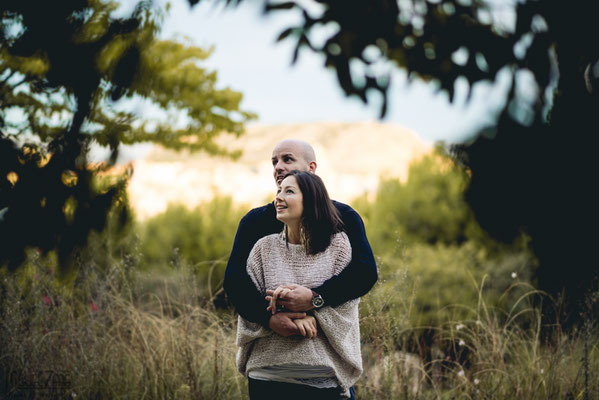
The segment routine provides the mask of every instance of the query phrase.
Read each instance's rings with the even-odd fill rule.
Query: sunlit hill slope
[[[134,161],[134,173],[129,185],[129,196],[139,218],[143,219],[164,211],[170,203],[182,203],[190,208],[211,198],[216,194],[229,195],[237,202],[255,207],[274,197],[275,188],[270,161],[272,149],[279,140],[286,138],[296,138],[305,140],[314,146],[318,163],[317,172],[323,179],[333,199],[346,202],[366,192],[374,193],[380,178],[393,177],[406,179],[409,162],[431,150],[432,144],[421,139],[415,134],[397,125],[363,122],[359,123],[312,123],[277,125],[252,125],[241,138],[226,137],[220,141],[233,149],[243,149],[243,155],[235,161],[226,158],[209,156],[203,153],[175,152],[156,146],[142,158]]]

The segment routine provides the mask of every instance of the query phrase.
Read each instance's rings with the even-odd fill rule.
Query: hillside
[[[411,132],[399,126],[372,122],[350,123],[312,123],[277,125],[251,125],[244,136],[238,139],[227,137],[220,141],[234,149],[243,149],[243,155],[235,161],[219,157],[212,157],[203,153],[175,152],[155,146],[144,158],[134,161],[134,173],[129,186],[129,196],[139,218],[143,219],[164,211],[169,203],[179,202],[191,207],[211,198],[216,193],[232,196],[235,201],[251,207],[257,206],[274,196],[275,189],[270,162],[272,149],[279,140],[286,138],[296,138],[305,140],[313,145],[316,153],[318,166],[317,172],[324,180],[332,198],[345,202],[366,192],[374,192],[380,177],[398,177],[405,180],[409,162],[431,149],[432,144],[424,141]]]

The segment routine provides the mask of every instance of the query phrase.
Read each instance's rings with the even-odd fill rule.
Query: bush
[[[221,283],[229,254],[231,250],[237,227],[241,218],[247,210],[242,206],[235,206],[230,197],[216,197],[192,210],[180,205],[171,205],[165,212],[150,219],[141,226],[141,237],[142,269],[147,270],[161,271],[183,268],[191,269],[202,283],[210,281],[210,290],[214,291]]]

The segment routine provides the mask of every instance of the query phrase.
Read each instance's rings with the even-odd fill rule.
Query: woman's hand
[[[293,322],[298,328],[302,336],[310,338],[314,338],[317,336],[317,332],[318,328],[316,319],[312,316],[306,316],[305,318],[299,319],[294,319]]]
[[[269,326],[271,330],[281,336],[286,337],[300,334],[299,330],[297,326],[294,322],[294,319],[302,319],[307,315],[304,313],[298,313],[280,312],[271,316],[269,320]]]
[[[291,289],[285,285],[277,287],[274,291],[270,290],[267,290],[267,294],[266,299],[270,303],[266,310],[273,312],[271,313],[275,315],[277,308],[277,301],[278,301],[288,295]]]

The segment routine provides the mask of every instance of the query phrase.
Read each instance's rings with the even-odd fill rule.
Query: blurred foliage
[[[369,223],[369,240],[374,244],[376,253],[391,251],[399,238],[408,242],[419,241],[431,244],[439,243],[450,244],[458,244],[464,242],[472,232],[475,223],[467,205],[461,196],[468,180],[463,171],[455,166],[440,144],[434,152],[411,164],[408,173],[408,180],[402,183],[398,178],[384,179],[379,182],[376,199],[370,207],[360,209],[362,215]]]
[[[139,270],[140,260],[138,225],[134,218],[134,213],[131,209],[126,191],[120,191],[116,195],[112,206],[106,216],[106,224],[103,230],[90,232],[84,245],[72,251],[70,268],[65,268],[61,263],[58,252],[54,250],[45,253],[37,248],[26,248],[24,263],[20,267],[27,269],[32,265],[43,266],[43,270],[56,279],[55,284],[64,284],[64,289],[78,291],[83,290],[91,284],[95,284],[96,280],[103,279],[112,274],[120,274],[120,284],[129,284],[135,273]]]
[[[374,201],[370,202],[366,196],[356,199],[353,203],[367,223],[368,236],[376,253],[387,253],[403,243],[421,242],[431,244],[459,245],[470,240],[483,247],[488,252],[497,254],[512,247],[524,249],[527,244],[525,235],[520,235],[508,244],[498,242],[489,236],[479,225],[464,198],[464,192],[467,188],[470,179],[467,170],[453,159],[442,143],[438,143],[434,151],[411,163],[408,170],[408,178],[404,183],[397,178],[381,179]]]
[[[121,191],[107,215],[107,222],[104,230],[90,232],[85,246],[75,251],[74,256],[79,265],[73,272],[78,282],[84,282],[88,273],[87,269],[94,271],[99,274],[106,274],[117,266],[126,277],[130,277],[133,272],[138,270],[140,261],[138,225],[135,219],[126,191]]]
[[[113,148],[120,143],[154,142],[166,147],[177,149],[204,150],[212,154],[230,154],[212,141],[223,132],[242,134],[244,122],[255,117],[252,113],[239,110],[242,94],[227,88],[216,89],[217,73],[201,68],[201,62],[208,58],[212,52],[192,45],[157,38],[164,12],[147,2],[139,2],[126,31],[110,36],[116,20],[113,15],[119,4],[114,1],[92,0],[79,4],[81,11],[65,9],[65,13],[72,12],[72,19],[82,14],[82,18],[69,25],[71,46],[94,46],[93,62],[90,66],[97,75],[98,87],[88,88],[93,91],[89,113],[79,133],[93,137],[94,142]],[[62,87],[61,82],[50,82],[48,74],[61,73],[62,64],[50,63],[46,48],[32,49],[35,43],[22,44],[39,38],[26,38],[29,18],[24,4],[12,9],[8,8],[3,15],[4,42],[0,54],[2,102],[0,106],[0,114],[5,134],[36,136],[41,143],[47,143],[64,134],[64,127],[77,111],[76,88]],[[156,107],[152,115],[132,111],[130,100],[143,101]],[[127,76],[121,76],[120,69],[127,68]],[[78,63],[71,54],[70,63]],[[23,114],[26,118],[19,118],[16,114]]]
[[[544,313],[549,322],[557,317],[574,323],[579,320],[577,311],[587,296],[599,287],[599,265],[596,260],[594,247],[599,238],[596,227],[599,223],[599,193],[595,188],[597,166],[594,161],[599,143],[597,111],[599,106],[599,46],[589,45],[589,40],[599,35],[593,1],[576,0],[565,4],[554,0],[495,1],[487,0],[321,0],[313,2],[264,0],[265,13],[295,13],[299,21],[281,32],[277,40],[290,40],[295,46],[292,58],[296,61],[302,48],[324,56],[326,67],[335,71],[339,85],[348,96],[356,96],[365,102],[382,97],[381,117],[387,112],[387,96],[393,72],[398,69],[406,72],[409,80],[420,79],[431,83],[453,101],[458,81],[468,84],[468,100],[475,85],[500,80],[507,84],[499,110],[485,117],[488,125],[473,134],[472,140],[454,149],[457,157],[468,167],[471,175],[466,198],[482,228],[497,240],[510,242],[525,232],[540,263],[537,276],[539,288],[565,301],[565,308],[559,317]],[[223,0],[228,4],[237,4],[243,0]],[[192,6],[199,0],[187,0]]]
[[[482,290],[490,306],[502,308],[511,307],[524,290],[529,290],[538,263],[529,249],[527,238],[523,235],[508,244],[498,242],[491,238],[481,229],[464,199],[469,177],[465,169],[451,158],[442,144],[438,144],[435,150],[410,164],[407,181],[403,182],[398,179],[382,179],[374,200],[362,196],[352,204],[365,220],[367,234],[380,268],[379,290],[388,291],[401,283],[413,289],[411,326],[437,327],[448,321],[467,318],[475,308]],[[390,315],[406,312],[406,307],[391,301],[383,308]]]
[[[170,205],[166,211],[144,222],[141,228],[141,241],[140,248],[142,257],[141,264],[142,269],[153,270],[168,270],[185,268],[196,274],[200,281],[210,283],[210,290],[215,290],[221,285],[227,258],[231,250],[238,223],[246,211],[244,207],[235,205],[230,197],[216,196],[210,201],[190,210],[182,205]]]
[[[414,243],[407,245],[400,254],[386,255],[379,258],[381,288],[388,291],[397,286],[397,282],[405,281],[407,286],[411,288],[412,297],[411,312],[408,314],[411,326],[429,329],[439,327],[450,321],[469,319],[476,310],[480,296],[484,296],[487,306],[494,308],[501,320],[505,321],[510,311],[519,311],[522,305],[516,305],[518,300],[523,294],[532,290],[530,283],[531,276],[537,266],[536,260],[530,253],[513,251],[498,257],[490,257],[487,252],[471,240],[459,246],[455,245]],[[383,310],[389,315],[399,319],[405,310],[396,300],[405,300],[392,296]]]
[[[211,52],[190,45],[157,39],[163,12],[149,1],[140,1],[129,16],[118,17],[118,2],[97,0],[66,0],[56,4],[31,0],[3,1],[0,11],[0,244],[0,264],[15,270],[24,259],[26,246],[34,247],[45,253],[57,249],[61,270],[74,267],[73,250],[84,247],[90,230],[101,231],[105,226],[107,213],[124,187],[123,179],[111,186],[98,188],[96,174],[109,169],[116,159],[119,145],[150,141],[175,149],[203,150],[213,154],[237,155],[217,145],[213,140],[224,131],[240,136],[244,125],[254,114],[240,110],[241,94],[230,89],[216,89],[216,72],[201,69],[200,64]],[[111,147],[112,153],[107,164],[92,166],[86,161],[91,142]],[[152,115],[139,115],[131,108],[140,102],[153,108]]]

